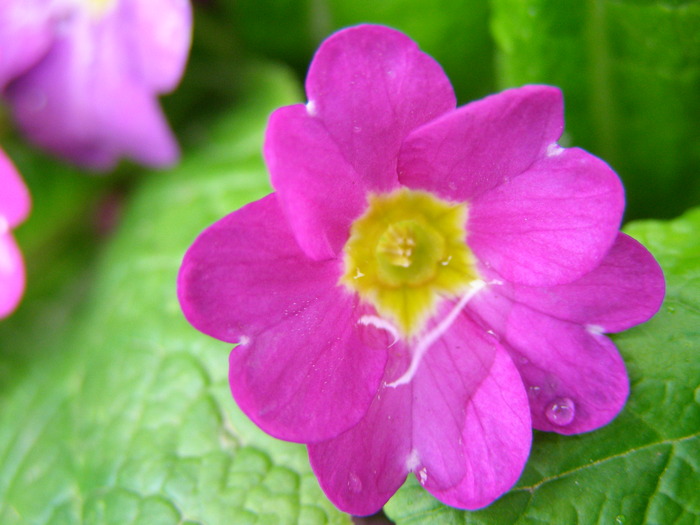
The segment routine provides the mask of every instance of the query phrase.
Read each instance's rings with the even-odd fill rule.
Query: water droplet
[[[360,133],[362,130],[363,129],[359,126],[354,126],[353,128],[353,132],[356,133]]]
[[[356,493],[362,492],[362,483],[359,477],[354,473],[350,473],[347,484],[350,491]]]
[[[424,467],[419,470],[417,474],[420,482],[422,486],[426,483],[428,475],[427,474],[427,469],[428,468]]]
[[[574,420],[575,414],[575,402],[569,398],[558,398],[549,405],[545,412],[547,419],[553,424],[560,426],[565,426],[570,424]]]
[[[626,521],[626,516],[621,514],[621,515],[616,516],[615,521],[616,524],[621,525],[625,523]]]
[[[532,385],[528,387],[528,393],[529,397],[534,398],[535,398],[539,397],[541,390],[542,389],[538,386],[536,385]]]

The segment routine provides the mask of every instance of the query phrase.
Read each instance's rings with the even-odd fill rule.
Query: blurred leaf
[[[96,204],[119,182],[113,178],[101,178],[89,176],[70,166],[42,154],[23,143],[18,143],[9,136],[3,138],[2,146],[13,161],[29,188],[32,200],[32,208],[28,219],[14,231],[24,256],[27,273],[27,289],[18,309],[9,320],[0,320],[0,390],[4,390],[13,382],[21,381],[23,371],[30,362],[48,352],[87,289],[92,261],[99,248],[101,237]],[[22,338],[25,344],[14,344]]]
[[[500,52],[502,86],[542,83],[558,85],[564,90],[567,110],[567,129],[572,143],[590,150],[610,163],[624,178],[628,197],[628,218],[651,217],[671,217],[700,202],[700,86],[700,2],[684,0],[491,0],[493,11],[492,27]]]
[[[608,426],[588,434],[569,436],[536,432],[531,455],[521,479],[514,489],[488,508],[474,512],[465,512],[441,505],[412,479],[387,505],[387,514],[399,524],[604,523],[612,524],[671,523],[696,523],[700,521],[700,375],[700,249],[700,208],[672,222],[644,222],[631,224],[627,231],[646,245],[654,254],[664,269],[667,280],[667,296],[660,312],[649,322],[616,336],[615,340],[626,361],[631,381],[631,396],[622,414]]]
[[[250,83],[245,105],[206,137],[206,148],[187,156],[177,170],[144,178],[126,212],[122,225],[99,262],[91,297],[71,319],[70,335],[58,338],[30,367],[24,378],[4,387],[0,401],[0,523],[144,523],[222,523],[349,523],[349,517],[337,511],[324,497],[311,473],[304,446],[277,441],[261,433],[236,407],[228,391],[227,371],[229,346],[203,336],[185,323],[176,298],[175,279],[184,251],[202,229],[243,204],[270,191],[259,149],[267,116],[274,107],[300,99],[295,84],[284,71],[258,68],[245,72]],[[33,339],[29,333],[10,341],[19,350]],[[59,297],[53,306],[62,308]]]
[[[222,6],[228,9],[239,37],[248,48],[294,65],[298,72],[303,76],[319,43],[333,32],[343,27],[364,23],[384,24],[405,32],[420,45],[421,49],[434,57],[443,67],[450,78],[462,103],[482,96],[494,90],[493,46],[488,27],[488,2],[484,0],[442,0],[431,2],[420,0],[361,0],[350,2],[343,0],[275,0],[264,2],[253,0],[222,1]]]

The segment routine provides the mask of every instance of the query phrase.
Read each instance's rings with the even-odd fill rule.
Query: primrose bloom
[[[179,155],[177,144],[158,104],[157,95],[173,90],[180,80],[189,50],[191,35],[191,7],[188,0],[3,0],[0,10],[0,89],[12,110],[13,116],[24,133],[39,146],[79,164],[96,169],[109,169],[124,155],[146,165],[158,167],[173,163]]]
[[[567,434],[589,431],[610,421],[623,406],[629,389],[623,361],[605,333],[622,330],[648,319],[659,307],[664,288],[662,272],[647,250],[618,231],[625,201],[618,176],[602,161],[579,149],[558,146],[564,122],[561,92],[550,86],[529,86],[506,91],[456,109],[453,90],[440,67],[405,36],[386,27],[360,26],[333,34],[317,51],[306,80],[308,103],[279,108],[270,118],[263,151],[276,192],[229,215],[204,231],[185,255],[179,278],[179,296],[185,316],[196,328],[220,340],[239,344],[230,355],[230,388],[241,409],[265,431],[278,438],[307,444],[311,464],[327,496],[341,509],[359,515],[376,512],[413,472],[424,488],[448,505],[474,510],[490,503],[516,483],[529,453],[533,427]]]
[[[22,256],[12,235],[12,229],[23,221],[29,213],[30,203],[29,192],[10,161],[0,148],[0,318],[5,317],[14,311],[23,293],[25,284],[25,276]]]

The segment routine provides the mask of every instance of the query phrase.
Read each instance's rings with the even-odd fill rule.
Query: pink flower
[[[624,404],[629,388],[623,362],[605,333],[622,330],[648,319],[659,307],[664,288],[662,272],[647,250],[618,231],[624,204],[623,190],[616,174],[602,161],[580,149],[557,146],[563,127],[562,93],[549,86],[530,86],[509,90],[456,109],[453,91],[441,68],[404,35],[385,27],[361,26],[339,32],[323,43],[312,62],[306,82],[309,103],[280,108],[270,117],[264,152],[276,192],[231,214],[204,231],[185,255],[179,278],[179,297],[185,315],[196,328],[216,338],[238,344],[230,355],[230,385],[234,397],[245,413],[265,431],[278,438],[308,444],[310,462],[326,494],[339,508],[356,515],[376,512],[413,472],[428,491],[449,505],[473,510],[490,503],[516,483],[529,453],[533,428],[568,433],[589,431],[611,420]]]
[[[21,254],[14,240],[11,230],[25,219],[29,212],[30,204],[29,193],[23,182],[10,161],[0,148],[0,318],[8,316],[17,306],[24,290],[25,282],[24,266]]]
[[[4,0],[0,9],[0,86],[22,131],[41,147],[77,163],[96,169],[109,169],[123,155],[142,163],[158,167],[173,163],[178,158],[178,147],[158,104],[157,95],[173,90],[181,78],[189,49],[191,34],[191,6],[187,0]]]

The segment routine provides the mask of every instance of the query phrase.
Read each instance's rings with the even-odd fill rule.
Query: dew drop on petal
[[[534,398],[540,397],[539,396],[541,391],[541,387],[536,385],[530,385],[528,388],[528,393],[529,397]]]
[[[575,416],[575,402],[569,398],[557,398],[548,406],[545,412],[546,418],[553,424],[559,426],[565,426],[570,424],[573,420]]]

